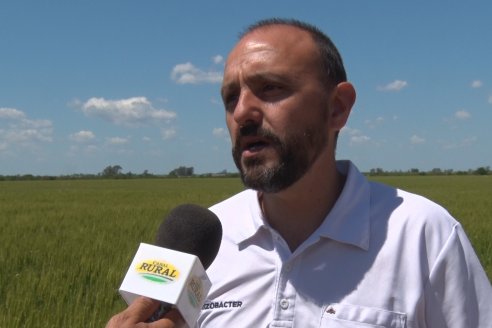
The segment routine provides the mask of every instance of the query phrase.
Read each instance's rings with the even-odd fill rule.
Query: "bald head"
[[[340,53],[330,38],[315,26],[298,20],[288,19],[273,18],[269,19],[261,20],[247,27],[240,35],[240,39],[242,39],[247,35],[261,29],[267,29],[276,26],[289,26],[306,32],[315,43],[320,60],[320,72],[323,81],[331,86],[336,85],[341,82],[347,81],[346,73]]]

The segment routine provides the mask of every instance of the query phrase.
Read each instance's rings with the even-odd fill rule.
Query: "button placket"
[[[290,322],[294,320],[295,312],[296,291],[291,282],[293,277],[296,273],[294,264],[296,261],[293,257],[293,255],[284,239],[276,232],[272,232],[276,251],[279,256],[278,261],[279,268],[275,299],[274,321]]]
[[[294,320],[295,310],[296,291],[292,283],[292,275],[295,275],[295,270],[294,264],[292,260],[282,263],[282,266],[279,272],[279,282],[277,292],[276,302],[277,302],[275,318],[277,320],[291,321]]]

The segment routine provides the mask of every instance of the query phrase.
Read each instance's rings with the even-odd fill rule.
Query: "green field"
[[[241,190],[242,186],[238,179],[226,178],[204,179],[204,178],[187,179],[95,180],[15,181],[0,181],[0,236],[3,246],[0,255],[0,327],[103,327],[110,316],[126,307],[116,291],[140,242],[152,243],[156,230],[162,219],[176,204],[191,203],[208,206]],[[490,278],[492,277],[492,182],[492,176],[419,176],[415,177],[377,177],[380,181],[422,194],[445,206],[464,226]]]

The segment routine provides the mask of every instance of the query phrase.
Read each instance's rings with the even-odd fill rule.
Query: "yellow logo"
[[[140,274],[144,278],[154,282],[163,284],[173,282],[179,278],[179,272],[173,264],[160,260],[149,259],[151,260],[146,260],[139,263],[137,265],[135,268],[136,272]]]

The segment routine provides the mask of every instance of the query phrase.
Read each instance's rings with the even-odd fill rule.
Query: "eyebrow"
[[[249,75],[244,79],[249,83],[254,83],[264,81],[271,81],[281,83],[293,83],[296,79],[291,77],[287,77],[283,74],[273,73],[269,71],[259,71]],[[223,84],[221,90],[221,94],[222,98],[231,90],[238,88],[238,83],[236,80]]]
[[[230,92],[230,90],[237,88],[237,83],[235,82],[231,82],[222,85],[220,93],[223,100],[225,98],[226,94]]]

